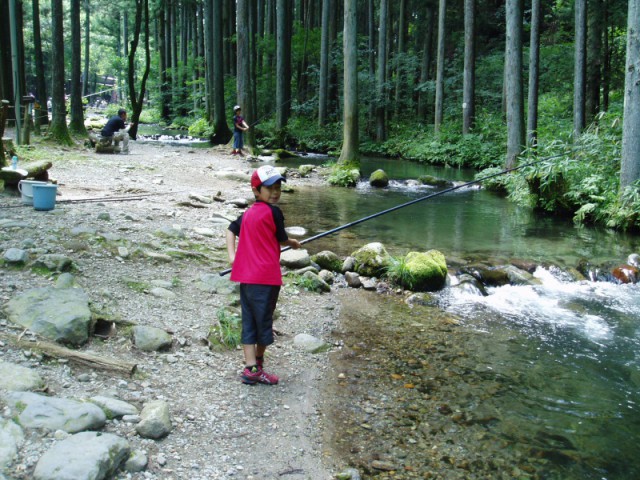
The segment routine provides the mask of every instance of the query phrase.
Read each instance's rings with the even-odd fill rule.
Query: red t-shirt
[[[262,201],[258,201],[246,211],[240,217],[230,224],[229,230],[239,237],[236,254],[231,273],[230,280],[248,284],[277,285],[282,285],[282,276],[280,266],[280,242],[286,241],[288,237],[284,228],[284,217],[281,210],[275,206]]]

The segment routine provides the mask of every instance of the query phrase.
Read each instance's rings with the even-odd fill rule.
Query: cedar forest
[[[349,174],[361,155],[379,155],[477,169],[479,178],[530,161],[519,174],[497,176],[484,186],[550,215],[565,215],[570,221],[635,232],[640,227],[640,0],[448,0],[115,0],[106,3],[93,0],[3,0],[0,5],[0,96],[9,107],[30,93],[37,101],[30,130],[56,144],[79,145],[87,135],[83,109],[108,99],[105,116],[127,107],[133,125],[130,133],[134,139],[139,121],[188,129],[190,134],[223,144],[229,142],[232,105],[240,104],[250,128],[245,141],[254,152],[266,147],[326,152],[336,157],[329,182],[348,186],[353,180]],[[3,109],[11,125],[24,106]],[[44,106],[50,98],[50,119]]]

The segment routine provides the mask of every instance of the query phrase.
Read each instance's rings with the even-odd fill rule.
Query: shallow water
[[[434,248],[442,251],[450,263],[480,262],[505,263],[513,259],[530,260],[548,267],[536,270],[539,285],[492,288],[486,298],[448,288],[433,295],[431,306],[410,308],[397,297],[362,292],[346,294],[341,328],[335,338],[346,346],[333,355],[334,366],[345,375],[328,387],[336,429],[331,440],[344,463],[361,468],[365,478],[461,478],[640,479],[640,461],[636,452],[640,437],[640,286],[569,280],[562,270],[575,266],[582,258],[594,265],[624,263],[630,253],[640,251],[640,238],[600,229],[577,228],[565,219],[544,218],[477,188],[466,188],[419,203],[308,244],[311,253],[327,249],[346,256],[367,242],[381,241],[393,255]],[[435,189],[406,185],[406,179],[429,174],[461,182],[471,179],[469,172],[428,168],[413,164],[399,167],[400,173],[391,173],[391,188],[377,190],[363,183],[355,189],[323,187],[298,188],[295,194],[283,195],[282,206],[288,225],[308,228],[305,238],[430,193]],[[362,164],[365,174],[380,166],[378,158]]]

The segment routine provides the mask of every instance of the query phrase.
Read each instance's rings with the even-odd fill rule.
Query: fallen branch
[[[0,338],[16,346],[21,348],[40,351],[43,354],[55,358],[64,358],[76,363],[92,368],[131,375],[137,370],[137,364],[98,356],[69,349],[60,345],[44,341],[38,341],[34,342],[0,333]]]

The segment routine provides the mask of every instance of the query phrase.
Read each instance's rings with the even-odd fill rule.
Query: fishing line
[[[454,186],[445,189],[401,204],[359,219],[307,238],[300,241],[300,244],[305,244],[351,227],[386,214],[429,199],[482,182],[483,181],[499,176],[545,161],[565,156],[565,154],[559,154],[539,159],[491,174],[478,179]],[[231,268],[219,272],[219,276],[223,276],[232,271]],[[280,250],[283,252],[291,249],[291,247],[285,247]]]

